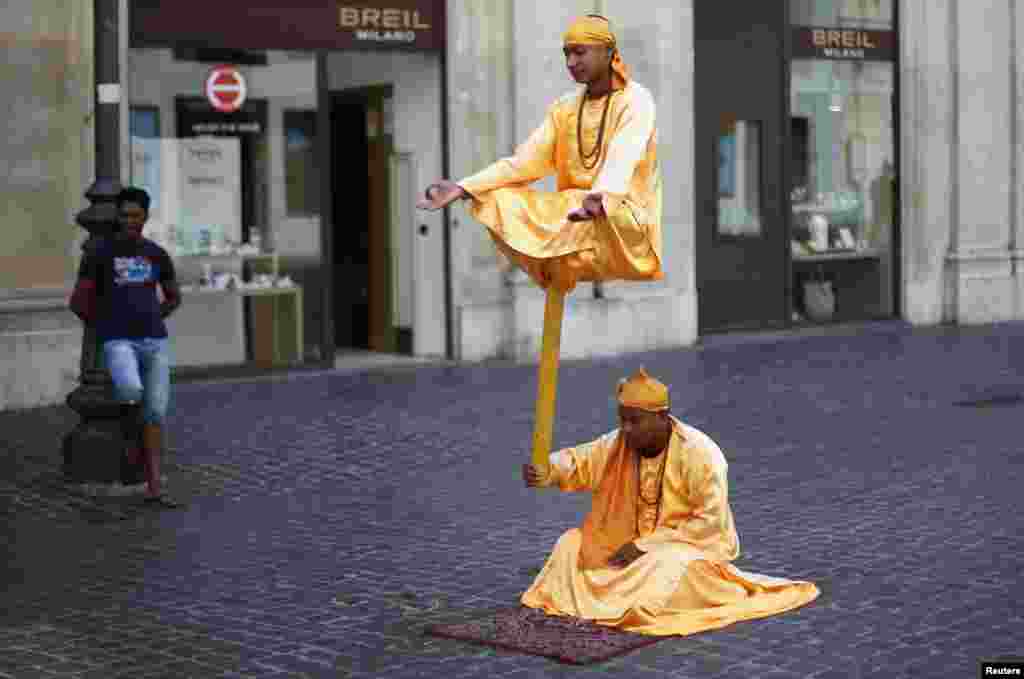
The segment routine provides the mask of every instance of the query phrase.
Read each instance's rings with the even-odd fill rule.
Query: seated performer
[[[608,20],[594,14],[575,21],[564,36],[563,53],[572,78],[586,87],[559,98],[549,108],[543,122],[510,158],[503,159],[459,182],[443,181],[429,186],[419,208],[437,210],[459,199],[473,199],[469,207],[471,215],[486,226],[497,247],[544,289],[551,285],[566,293],[581,281],[662,279],[661,183],[656,154],[655,103],[649,91],[632,79],[618,51]],[[528,185],[554,173],[557,177],[557,192],[538,191]]]
[[[539,575],[521,598],[521,604],[553,614],[571,616],[635,632],[654,635],[686,635],[797,608],[815,599],[820,594],[816,585],[744,572],[728,563],[739,556],[739,542],[728,500],[727,463],[717,445],[705,434],[669,415],[668,388],[641,370],[618,386],[620,428],[591,443],[551,453],[547,474],[533,465],[522,466],[527,487],[555,486],[564,491],[593,491],[592,509],[581,527],[564,532]]]

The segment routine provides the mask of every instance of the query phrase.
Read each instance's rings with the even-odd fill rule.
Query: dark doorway
[[[332,136],[331,173],[333,190],[334,308],[336,345],[339,349],[354,348],[393,353],[398,350],[398,334],[393,324],[392,253],[390,214],[390,162],[393,149],[393,134],[385,118],[392,92],[390,85],[333,92],[330,97]]]
[[[787,234],[784,162],[787,116],[787,87],[783,39],[787,27],[786,3],[739,0],[698,0],[695,4],[695,183],[697,207],[696,267],[700,333],[734,329],[783,327],[787,322]]]

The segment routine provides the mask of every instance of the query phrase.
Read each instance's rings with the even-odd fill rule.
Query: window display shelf
[[[814,203],[792,204],[791,209],[794,214],[817,213],[824,215],[830,215],[845,214],[862,206],[859,202],[854,201],[844,205],[835,204],[831,205],[823,205]]]
[[[190,295],[226,295],[249,296],[269,296],[286,294],[290,294],[297,290],[302,289],[297,285],[283,287],[271,286],[267,287],[225,288],[219,288],[212,286],[203,286],[187,285],[180,288],[183,294]]]
[[[223,329],[212,334],[239,338],[234,342],[237,347],[232,355],[220,361],[227,364],[241,362],[245,353],[243,342],[248,341],[254,362],[270,366],[301,363],[304,359],[303,290],[298,284],[284,287],[257,287],[229,289],[206,286],[182,286],[181,290],[186,299],[182,307],[183,314],[175,331],[184,346],[193,338],[208,337],[211,333],[211,324],[227,324]],[[204,303],[191,308],[187,301],[189,297],[222,300],[215,303],[217,310],[231,298],[238,299],[233,313],[211,313],[213,308]],[[205,345],[194,349],[189,345],[179,358],[179,364],[186,365],[202,361],[202,352],[206,350]],[[248,298],[252,316],[251,336],[243,339],[242,300]],[[189,318],[195,314],[196,320]]]
[[[274,276],[279,275],[279,255],[275,252],[246,254],[238,253],[201,254],[179,255],[175,259],[191,261],[218,261],[233,260],[254,263],[267,263],[266,267],[260,267],[253,273],[265,273]]]
[[[871,248],[860,250],[850,250],[828,251],[813,254],[803,255],[794,255],[791,260],[795,263],[819,263],[833,261],[875,259],[881,259],[884,253],[878,249]]]

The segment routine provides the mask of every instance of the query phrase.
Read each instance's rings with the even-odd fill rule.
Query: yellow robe
[[[498,248],[543,287],[550,284],[569,292],[579,281],[646,280],[663,279],[661,225],[662,199],[656,147],[655,106],[650,91],[632,80],[623,88],[612,92],[600,159],[590,171],[581,165],[577,135],[577,119],[582,91],[563,96],[550,107],[542,124],[514,154],[457,183],[473,197],[469,212],[487,227]],[[585,153],[596,145],[605,98],[585,102],[582,130]],[[591,192],[601,194],[607,217],[570,223],[565,216],[582,205],[583,198]],[[557,176],[557,192],[551,193],[530,188],[528,184],[553,174]]]
[[[673,418],[674,430],[667,450],[653,460],[640,460],[639,488],[633,533],[612,538],[608,550],[632,540],[645,554],[625,568],[581,567],[581,551],[588,527],[599,531],[612,520],[592,521],[593,515],[613,506],[604,497],[612,488],[601,480],[620,459],[635,465],[639,456],[623,447],[616,430],[589,444],[552,453],[548,485],[555,485],[564,491],[595,491],[594,509],[582,529],[573,528],[562,535],[538,577],[520,599],[523,605],[557,615],[567,615],[636,632],[653,635],[684,635],[724,627],[735,622],[768,616],[803,606],[820,594],[815,584],[744,572],[729,563],[739,555],[739,542],[728,500],[727,464],[718,446],[702,432]],[[656,500],[661,477],[660,509],[641,498]]]

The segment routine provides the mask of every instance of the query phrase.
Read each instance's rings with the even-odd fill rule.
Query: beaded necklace
[[[653,502],[644,497],[642,481],[642,476],[640,472],[641,462],[641,458],[637,454],[637,477],[640,482],[640,486],[638,489],[638,499],[646,506],[656,506],[654,524],[657,525],[657,522],[660,517],[660,505],[662,497],[662,489],[666,465],[668,457],[668,450],[663,452],[665,458],[661,461],[655,485],[657,489],[657,498]],[[640,536],[640,528],[641,512],[636,512],[636,534]]]
[[[613,90],[606,95],[606,99],[600,123],[597,140],[593,148],[588,152],[584,152],[583,148],[582,127],[584,104],[586,100],[586,94],[581,95],[579,108],[577,118],[577,131],[578,153],[580,158],[581,164],[586,171],[595,168],[600,158],[606,126],[607,117],[612,97],[619,90]]]

